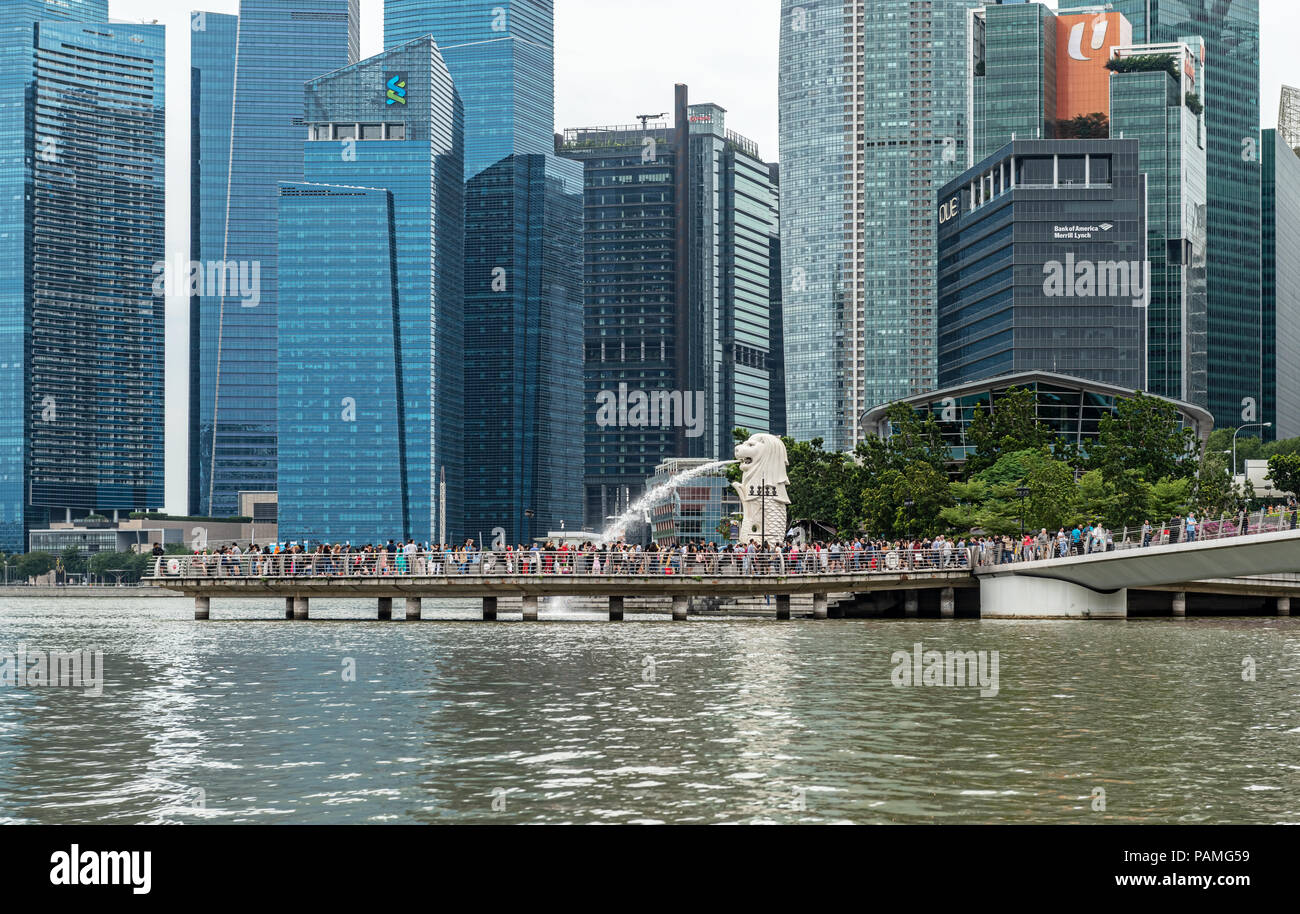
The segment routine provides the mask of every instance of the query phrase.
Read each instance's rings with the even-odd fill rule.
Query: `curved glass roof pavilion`
[[[996,411],[998,401],[1010,388],[1026,388],[1036,392],[1038,419],[1065,438],[1075,440],[1085,452],[1090,442],[1097,439],[1101,416],[1114,412],[1117,399],[1134,396],[1134,390],[1051,372],[1031,371],[1004,375],[925,393],[901,400],[921,413],[932,412],[940,426],[955,461],[962,462],[975,448],[967,439],[967,430],[977,411],[991,407]],[[1190,403],[1159,397],[1174,406],[1185,426],[1192,428],[1203,447],[1214,426],[1212,414]],[[887,415],[890,404],[883,404],[866,411],[863,423],[865,433],[885,437],[891,433]]]

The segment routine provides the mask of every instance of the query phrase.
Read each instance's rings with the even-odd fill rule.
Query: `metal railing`
[[[373,552],[167,555],[156,558],[149,581],[204,578],[269,579],[312,577],[343,578],[501,578],[557,575],[654,578],[673,575],[696,576],[894,575],[901,574],[969,571],[969,553],[959,549],[910,549],[903,546],[895,548],[868,548],[830,552],[683,553],[554,551]]]
[[[971,548],[974,563],[980,567],[1092,555],[1104,553],[1226,539],[1245,535],[1295,530],[1300,516],[1295,509],[1224,514],[1213,520],[1197,520],[1191,528],[1184,518],[1174,518],[1162,524],[1153,524],[1148,532],[1145,527],[1125,528],[1118,532],[1108,531],[1101,537],[1089,537],[1085,532],[1078,542],[1073,541],[1068,530],[1063,541],[1057,534],[1050,534],[1045,545],[1034,534],[1029,542],[1012,537],[1010,545],[996,540],[976,543]]]

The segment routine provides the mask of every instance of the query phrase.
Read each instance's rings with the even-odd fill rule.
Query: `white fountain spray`
[[[710,473],[738,461],[731,459],[710,462],[685,471],[650,489],[640,498],[634,502],[621,514],[614,518],[601,534],[598,540],[599,545],[615,542],[625,535],[628,525],[642,518],[648,510],[667,498],[673,489],[690,480]]]

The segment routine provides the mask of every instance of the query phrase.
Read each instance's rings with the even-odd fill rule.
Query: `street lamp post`
[[[1234,430],[1232,442],[1232,474],[1235,478],[1237,466],[1236,452],[1237,436],[1242,429],[1255,427],[1268,428],[1272,426],[1271,422],[1255,423],[1241,426]]]
[[[1028,487],[1021,486],[1016,488],[1015,493],[1020,500],[1020,535],[1023,540],[1025,531],[1024,526],[1024,503],[1031,493]]]

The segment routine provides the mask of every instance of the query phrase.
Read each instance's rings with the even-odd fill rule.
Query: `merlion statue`
[[[739,495],[742,508],[742,521],[740,531],[740,542],[746,544],[753,540],[770,548],[783,542],[786,530],[787,506],[790,502],[787,492],[787,452],[779,436],[763,433],[753,435],[735,448],[734,454],[742,469],[742,482],[732,484]]]

